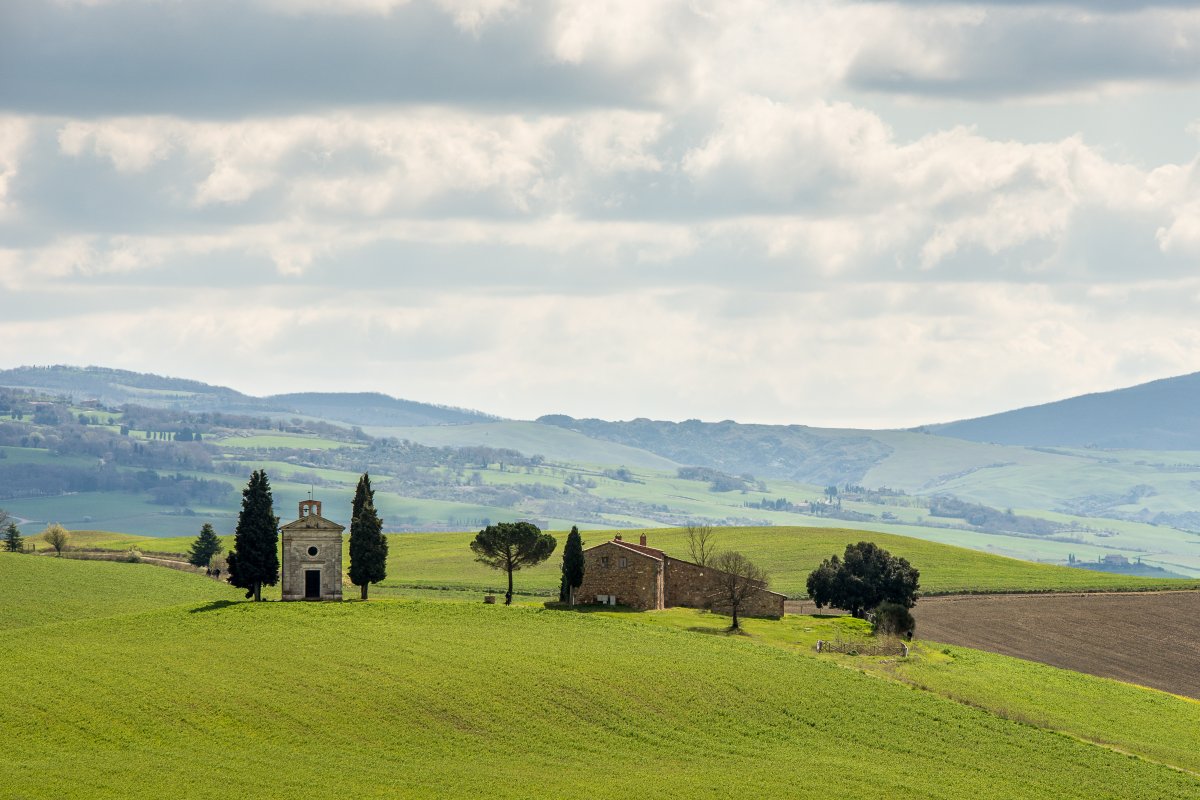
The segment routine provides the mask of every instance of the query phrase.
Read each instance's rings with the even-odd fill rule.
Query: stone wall
[[[654,558],[609,542],[584,551],[585,566],[583,583],[576,591],[576,604],[595,604],[597,595],[616,595],[618,604],[642,610],[648,610],[662,607],[662,585],[661,562]],[[621,566],[621,559],[625,559],[625,567]]]
[[[720,601],[720,572],[714,569],[702,567],[693,563],[667,557],[665,569],[665,603],[667,607],[680,606],[695,608],[707,608],[728,614],[728,605]],[[740,613],[746,616],[783,617],[785,596],[763,589],[755,592],[746,599]]]

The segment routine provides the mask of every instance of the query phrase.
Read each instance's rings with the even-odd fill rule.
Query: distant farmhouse
[[[642,534],[639,545],[625,542],[619,533],[611,540],[584,550],[585,568],[583,582],[576,592],[576,603],[618,604],[641,610],[654,610],[677,606],[721,610],[719,578],[725,574],[718,570],[667,556],[663,551],[647,546],[647,536]],[[783,617],[785,595],[766,589],[764,585],[750,595],[740,613],[748,616]]]

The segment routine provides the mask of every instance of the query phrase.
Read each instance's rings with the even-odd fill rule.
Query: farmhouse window
[[[619,559],[619,567],[623,568],[627,567],[628,563],[626,556]]]
[[[601,564],[604,568],[609,566],[609,557],[605,556],[601,556]]]

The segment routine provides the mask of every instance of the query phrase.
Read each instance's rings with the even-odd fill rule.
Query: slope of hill
[[[838,665],[836,661],[745,641],[638,622],[639,617],[412,601],[335,604],[263,604],[211,602],[124,616],[0,631],[0,727],[8,734],[0,784],[17,797],[228,797],[232,785],[245,795],[333,797],[725,797],[744,794],[804,798],[894,796],[961,796],[1044,798],[1181,798],[1200,792],[1196,776]],[[1157,716],[1185,736],[1196,728],[1176,724],[1190,709],[1178,701]],[[228,664],[238,665],[236,679],[218,680]],[[7,602],[8,585],[0,582],[0,602]]]
[[[942,435],[982,442],[1035,446],[1057,446],[1149,450],[1200,450],[1200,372],[1111,391],[1091,394],[977,418],[926,426],[927,430]]]
[[[0,387],[27,389],[55,396],[67,396],[77,401],[94,400],[111,407],[128,403],[155,408],[169,408],[195,412],[213,411],[277,416],[291,414],[334,420],[355,425],[434,425],[492,421],[496,417],[479,412],[399,399],[380,393],[297,393],[258,398],[231,389],[191,380],[93,366],[81,367],[57,365],[45,367],[24,366],[0,371]]]
[[[559,463],[624,466],[639,468],[674,471],[680,464],[644,449],[595,438],[569,429],[522,421],[494,421],[483,423],[456,425],[428,425],[419,427],[373,426],[364,429],[373,436],[400,438],[431,446],[467,447],[478,446],[513,449],[527,455],[540,455]]]
[[[275,395],[262,398],[261,402],[265,407],[292,412],[311,417],[339,421],[361,426],[431,426],[492,421],[498,418],[476,411],[440,406],[399,399],[380,393],[319,393],[312,392]]]
[[[213,386],[197,381],[94,366],[82,367],[57,365],[45,367],[25,366],[0,371],[0,386],[34,390],[53,395],[65,395],[77,400],[97,400],[107,405],[130,403],[157,407],[167,405],[189,410],[216,410],[253,403],[253,398],[226,387]]]
[[[562,415],[541,416],[536,422],[579,432],[590,437],[650,451],[677,463],[715,468],[732,474],[750,473],[760,476],[823,484],[859,480],[868,470],[891,452],[891,448],[867,432],[818,429],[797,425],[788,426],[740,424],[729,420],[713,423],[690,420],[681,423],[640,419],[624,422],[613,422],[596,419],[576,419]]]

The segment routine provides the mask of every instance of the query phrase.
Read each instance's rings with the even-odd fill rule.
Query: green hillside
[[[70,620],[126,614],[188,603],[234,599],[243,596],[241,591],[199,575],[187,574],[147,564],[76,560],[0,553],[0,630],[42,625]]]
[[[923,593],[1043,591],[1109,591],[1200,586],[1200,581],[1135,577],[1027,562],[953,546],[879,532],[831,528],[767,527],[763,528],[717,528],[718,548],[739,550],[769,571],[772,588],[791,596],[804,596],[806,576],[826,557],[844,552],[845,545],[867,539],[908,560],[920,570]],[[505,576],[474,561],[468,545],[474,533],[390,534],[388,578],[378,587],[385,592],[401,592],[408,587],[446,588],[485,591],[502,586]],[[164,551],[185,552],[194,537],[152,538],[102,532],[74,533],[76,545],[120,549],[136,546]],[[516,577],[516,589],[523,593],[555,594],[559,585],[559,550],[546,563],[522,570]],[[643,531],[619,531],[627,540],[636,542],[640,533],[647,533],[649,544],[677,557],[689,558],[684,529],[655,529]],[[610,539],[617,531],[585,531],[585,547]],[[559,531],[560,546],[566,539]]]
[[[642,615],[589,614],[447,602],[395,601],[334,604],[223,603],[197,599],[179,607],[0,631],[0,728],[7,733],[0,783],[14,797],[300,797],[710,797],[749,796],[873,798],[892,796],[1010,798],[1183,798],[1200,793],[1200,779],[1185,773],[841,666],[841,662],[731,638],[640,622]],[[52,606],[68,595],[87,596],[87,582],[79,579],[43,601]],[[0,560],[61,568],[67,561],[5,555]],[[0,605],[27,588],[0,581]],[[176,581],[190,576],[160,570]]]
[[[61,368],[0,370],[0,507],[34,532],[50,522],[158,536],[192,535],[205,520],[226,534],[234,528],[239,492],[252,469],[267,468],[282,517],[314,488],[334,518],[344,523],[349,497],[362,471],[372,473],[379,511],[389,531],[475,530],[490,522],[529,519],[551,528],[609,529],[676,526],[695,521],[724,526],[844,526],[910,536],[1043,563],[1099,562],[1111,555],[1133,562],[1128,570],[1200,577],[1200,452],[992,445],[919,431],[873,431],[734,423],[577,420],[556,415],[533,422],[509,421],[370,394],[301,394],[261,399],[191,381],[95,368]],[[355,412],[382,425],[358,431],[345,423]],[[2,388],[5,380],[32,391]]]

